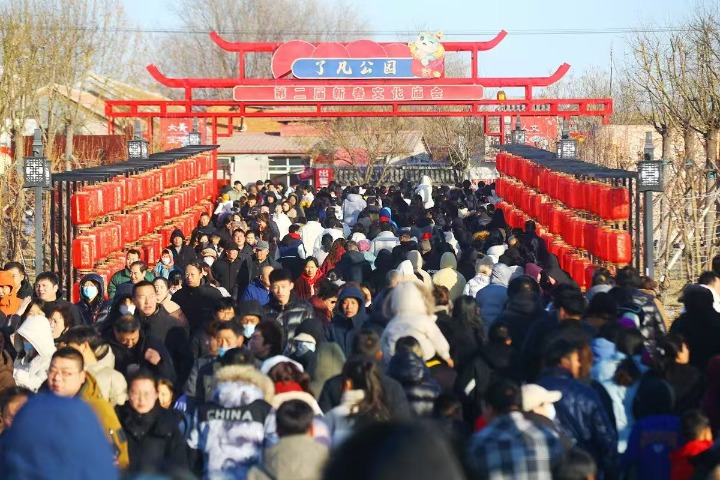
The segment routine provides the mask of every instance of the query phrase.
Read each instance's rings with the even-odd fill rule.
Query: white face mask
[[[204,257],[203,260],[208,266],[212,266],[215,260],[213,257]]]
[[[554,421],[556,417],[556,410],[553,403],[546,405],[546,415],[549,419]]]
[[[121,305],[119,308],[119,312],[123,315],[132,315],[135,313],[135,309],[136,309],[135,305]]]

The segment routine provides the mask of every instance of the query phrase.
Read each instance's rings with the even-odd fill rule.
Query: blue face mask
[[[253,334],[255,330],[256,325],[254,324],[246,324],[244,325],[243,326],[243,334],[246,338],[250,338]]]
[[[35,351],[35,349],[33,345],[29,342],[27,341],[23,341],[23,348],[26,353],[29,354]]]
[[[222,358],[231,348],[227,347],[218,347],[218,358]]]
[[[98,294],[98,288],[94,286],[84,286],[86,287],[82,287],[82,295],[89,300],[93,300]]]

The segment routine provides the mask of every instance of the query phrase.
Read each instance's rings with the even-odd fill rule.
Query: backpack
[[[618,307],[618,318],[620,323],[625,326],[633,326],[638,329],[644,324],[645,316],[643,308],[633,303],[632,303]]]

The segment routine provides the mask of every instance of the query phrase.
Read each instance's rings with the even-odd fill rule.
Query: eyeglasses
[[[67,379],[75,375],[77,375],[81,373],[81,371],[59,370],[51,368],[48,371],[48,377],[54,377],[59,376],[64,379]]]

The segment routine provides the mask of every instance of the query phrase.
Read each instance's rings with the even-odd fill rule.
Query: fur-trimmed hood
[[[253,366],[234,365],[223,367],[218,369],[215,375],[216,385],[214,396],[214,400],[218,403],[226,407],[235,407],[248,404],[261,398],[271,404],[275,393],[272,381]]]

